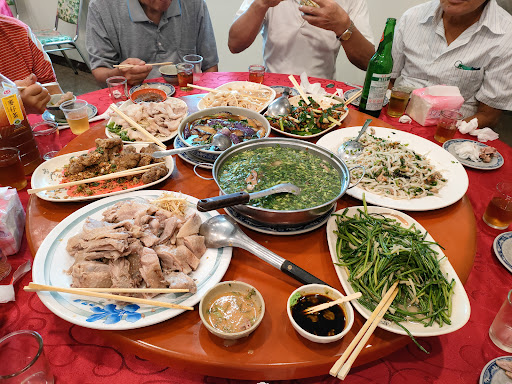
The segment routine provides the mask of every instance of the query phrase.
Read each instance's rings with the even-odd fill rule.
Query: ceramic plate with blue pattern
[[[459,157],[456,152],[456,147],[462,143],[466,142],[470,142],[475,144],[481,149],[489,146],[480,142],[474,140],[464,139],[452,139],[447,141],[443,144],[443,148],[451,154],[462,164],[467,167],[475,169],[484,170],[492,170],[500,168],[504,163],[504,159],[502,155],[498,152],[496,152],[489,163],[486,163],[482,161],[473,161],[469,159],[464,159]]]
[[[170,97],[175,93],[175,89],[173,85],[165,83],[155,82],[148,82],[142,84],[131,87],[129,94],[132,95],[136,90],[148,88],[154,88],[159,89],[163,91],[167,94],[168,97]]]
[[[496,237],[493,243],[493,246],[495,254],[498,259],[505,267],[512,274],[512,232],[506,232],[502,233]]]
[[[480,384],[511,384],[511,379],[507,377],[504,370],[499,367],[496,363],[497,360],[507,360],[512,362],[512,356],[504,356],[493,359],[489,362],[483,369],[480,376]]]
[[[192,154],[197,151],[192,151],[188,152],[180,153],[178,155],[181,159],[190,164],[201,168],[210,170],[213,169],[213,163],[207,162],[205,160],[197,158]],[[186,147],[186,145],[180,140],[179,136],[176,136],[174,142],[174,148],[176,149]]]
[[[58,316],[67,321],[88,328],[104,330],[122,330],[139,328],[162,322],[180,314],[185,310],[164,308],[148,305],[128,304],[110,300],[57,292],[38,292],[38,296],[46,307]],[[68,239],[80,232],[85,221],[89,217],[98,220],[102,220],[102,212],[117,202],[143,198],[149,200],[155,200],[167,191],[147,190],[108,197],[89,204],[73,213],[57,225],[48,235],[39,248],[35,258],[32,273],[34,283],[49,285],[59,287],[71,287],[71,277],[67,272],[75,260],[65,251]],[[155,300],[190,306],[197,304],[208,289],[220,282],[230,263],[233,248],[226,248],[214,249],[208,248],[206,252],[202,257],[198,268],[189,275],[195,280],[197,287],[197,293],[162,294],[155,296]],[[217,211],[205,212],[198,212],[195,207],[198,200],[193,197],[181,194],[189,203],[187,210],[197,212],[203,222],[213,216],[218,215]]]

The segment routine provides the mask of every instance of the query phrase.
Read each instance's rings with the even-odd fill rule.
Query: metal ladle
[[[197,209],[202,212],[214,210],[241,204],[246,204],[251,200],[279,193],[291,193],[297,195],[300,193],[300,188],[291,183],[283,183],[257,192],[249,193],[244,191],[240,192],[213,197],[199,200],[197,204]]]
[[[151,153],[152,157],[156,158],[160,158],[168,156],[185,152],[197,150],[203,148],[208,148],[214,145],[218,150],[223,151],[229,148],[232,144],[230,138],[222,134],[214,134],[213,138],[211,143],[197,146],[185,147],[181,148],[162,151],[158,151]]]
[[[288,96],[290,92],[289,89],[285,89],[280,97],[275,100],[268,106],[267,111],[267,115],[274,117],[285,116],[290,114],[291,110],[291,105],[289,101]]]
[[[364,148],[362,144],[358,141],[364,133],[373,119],[367,119],[359,132],[357,137],[353,140],[350,140],[342,144],[338,149],[338,154],[344,161],[353,160],[358,157]]]
[[[199,234],[205,237],[205,243],[208,248],[237,247],[244,249],[248,251],[264,261],[304,284],[318,284],[329,285],[296,265],[272,252],[266,248],[257,243],[242,232],[239,227],[233,219],[225,215],[217,215],[202,223],[200,227]]]

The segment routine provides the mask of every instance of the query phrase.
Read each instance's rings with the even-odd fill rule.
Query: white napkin
[[[465,141],[454,146],[455,154],[456,152],[457,156],[463,159],[469,159],[472,161],[476,162],[480,161],[479,157],[480,151],[476,143],[474,142]]]
[[[473,118],[470,122],[461,121],[458,125],[458,128],[461,133],[466,134],[468,133],[473,136],[476,136],[478,140],[482,142],[491,141],[498,139],[499,135],[490,128],[486,127],[481,129],[477,129],[478,125],[478,121],[477,118]]]
[[[310,84],[306,72],[304,72],[300,75],[300,79],[301,81],[300,86],[302,87],[305,94],[320,95],[324,95],[328,93],[321,87],[320,83],[318,83]]]
[[[499,138],[499,134],[493,131],[491,128],[485,127],[486,128],[474,130],[473,132],[470,132],[471,135],[476,136],[478,140],[482,142],[491,141],[495,140]]]
[[[408,117],[410,116],[404,114],[404,115],[401,116],[398,121],[401,123],[409,123],[409,125],[412,121],[411,117]]]
[[[19,266],[17,270],[13,274],[11,281],[9,285],[0,285],[0,303],[5,303],[11,301],[15,301],[15,294],[13,285],[23,276],[31,269],[31,263],[29,259],[26,262]]]

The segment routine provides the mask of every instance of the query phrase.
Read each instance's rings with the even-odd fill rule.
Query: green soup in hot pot
[[[223,163],[217,175],[219,185],[226,194],[244,191],[251,193],[266,189],[281,183],[293,183],[301,189],[301,193],[297,196],[286,192],[249,201],[248,205],[275,210],[300,210],[315,207],[328,202],[340,194],[342,181],[339,172],[329,163],[307,150],[301,150],[277,145],[273,147],[261,147],[237,153]]]

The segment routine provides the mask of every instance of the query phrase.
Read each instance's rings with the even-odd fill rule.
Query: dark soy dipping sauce
[[[306,315],[302,312],[306,309],[310,307],[332,301],[332,299],[326,296],[318,294],[309,294],[299,298],[296,304],[291,308],[292,316],[295,321],[301,328],[310,333],[319,336],[333,336],[340,333],[344,330],[346,322],[346,317],[341,305],[336,305],[318,312],[312,314]]]

